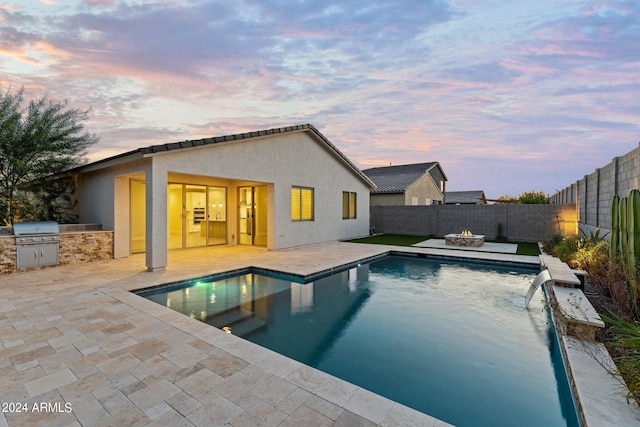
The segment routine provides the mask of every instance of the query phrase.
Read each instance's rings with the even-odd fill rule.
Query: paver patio
[[[145,270],[143,256],[50,268],[0,276],[0,402],[18,404],[0,416],[0,426],[67,425],[99,426],[118,425],[198,426],[308,425],[410,425],[443,426],[447,424],[312,368],[132,294],[130,290],[248,266],[254,266],[305,275],[387,252],[389,247],[335,242],[278,252],[249,247],[204,248],[171,252],[167,271],[150,273]]]

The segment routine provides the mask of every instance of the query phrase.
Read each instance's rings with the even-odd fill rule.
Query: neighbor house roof
[[[451,192],[449,191],[444,193],[445,197],[444,204],[474,204],[478,202],[486,199],[485,196],[484,191],[480,190],[475,191],[455,191]]]
[[[372,194],[390,193],[404,193],[408,187],[422,177],[428,172],[435,167],[440,167],[438,162],[423,163],[383,167],[372,168],[361,171],[374,182],[377,188],[372,190]]]
[[[200,146],[217,144],[281,134],[297,132],[308,132],[319,142],[323,144],[342,162],[370,187],[374,189],[375,185],[369,178],[320,132],[311,124],[300,125],[269,129],[201,139],[154,145],[135,149],[121,154],[87,164],[73,169],[72,172],[86,172],[116,165],[137,159],[151,156],[160,153]]]

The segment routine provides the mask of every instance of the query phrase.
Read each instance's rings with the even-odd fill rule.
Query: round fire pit
[[[445,244],[453,246],[474,247],[481,247],[484,243],[484,239],[485,235],[475,235],[468,232],[465,232],[457,234],[451,234],[445,235]]]

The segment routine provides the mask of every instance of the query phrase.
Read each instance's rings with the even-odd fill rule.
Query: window
[[[357,215],[356,216],[357,210],[357,193],[353,192],[343,192],[342,201],[342,214],[343,219],[355,219]]]
[[[310,188],[293,186],[291,189],[291,217],[292,221],[314,221],[314,189]]]

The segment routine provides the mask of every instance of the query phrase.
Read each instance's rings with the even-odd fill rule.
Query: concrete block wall
[[[438,236],[454,233],[459,233],[465,230],[469,230],[474,234],[481,234],[485,235],[487,239],[495,238],[497,234],[498,212],[496,208],[489,205],[443,205],[441,206],[434,206],[439,209],[437,229],[434,234]]]
[[[577,221],[575,205],[570,204],[560,205],[523,205],[497,204],[495,205],[446,205],[424,206],[372,206],[370,217],[377,233],[414,235],[435,235],[439,237],[452,233],[458,233],[467,229],[476,234],[484,234],[490,240],[497,238],[498,224],[502,224],[502,235],[513,241],[545,241],[554,233],[575,234]]]
[[[619,157],[615,157],[612,161],[572,184],[550,197],[550,202],[556,204],[574,204],[578,213],[579,228],[586,234],[593,233],[600,226],[602,234],[610,231],[610,217],[611,201],[616,194],[620,197],[626,197],[632,189],[639,188],[640,180],[640,146]]]

